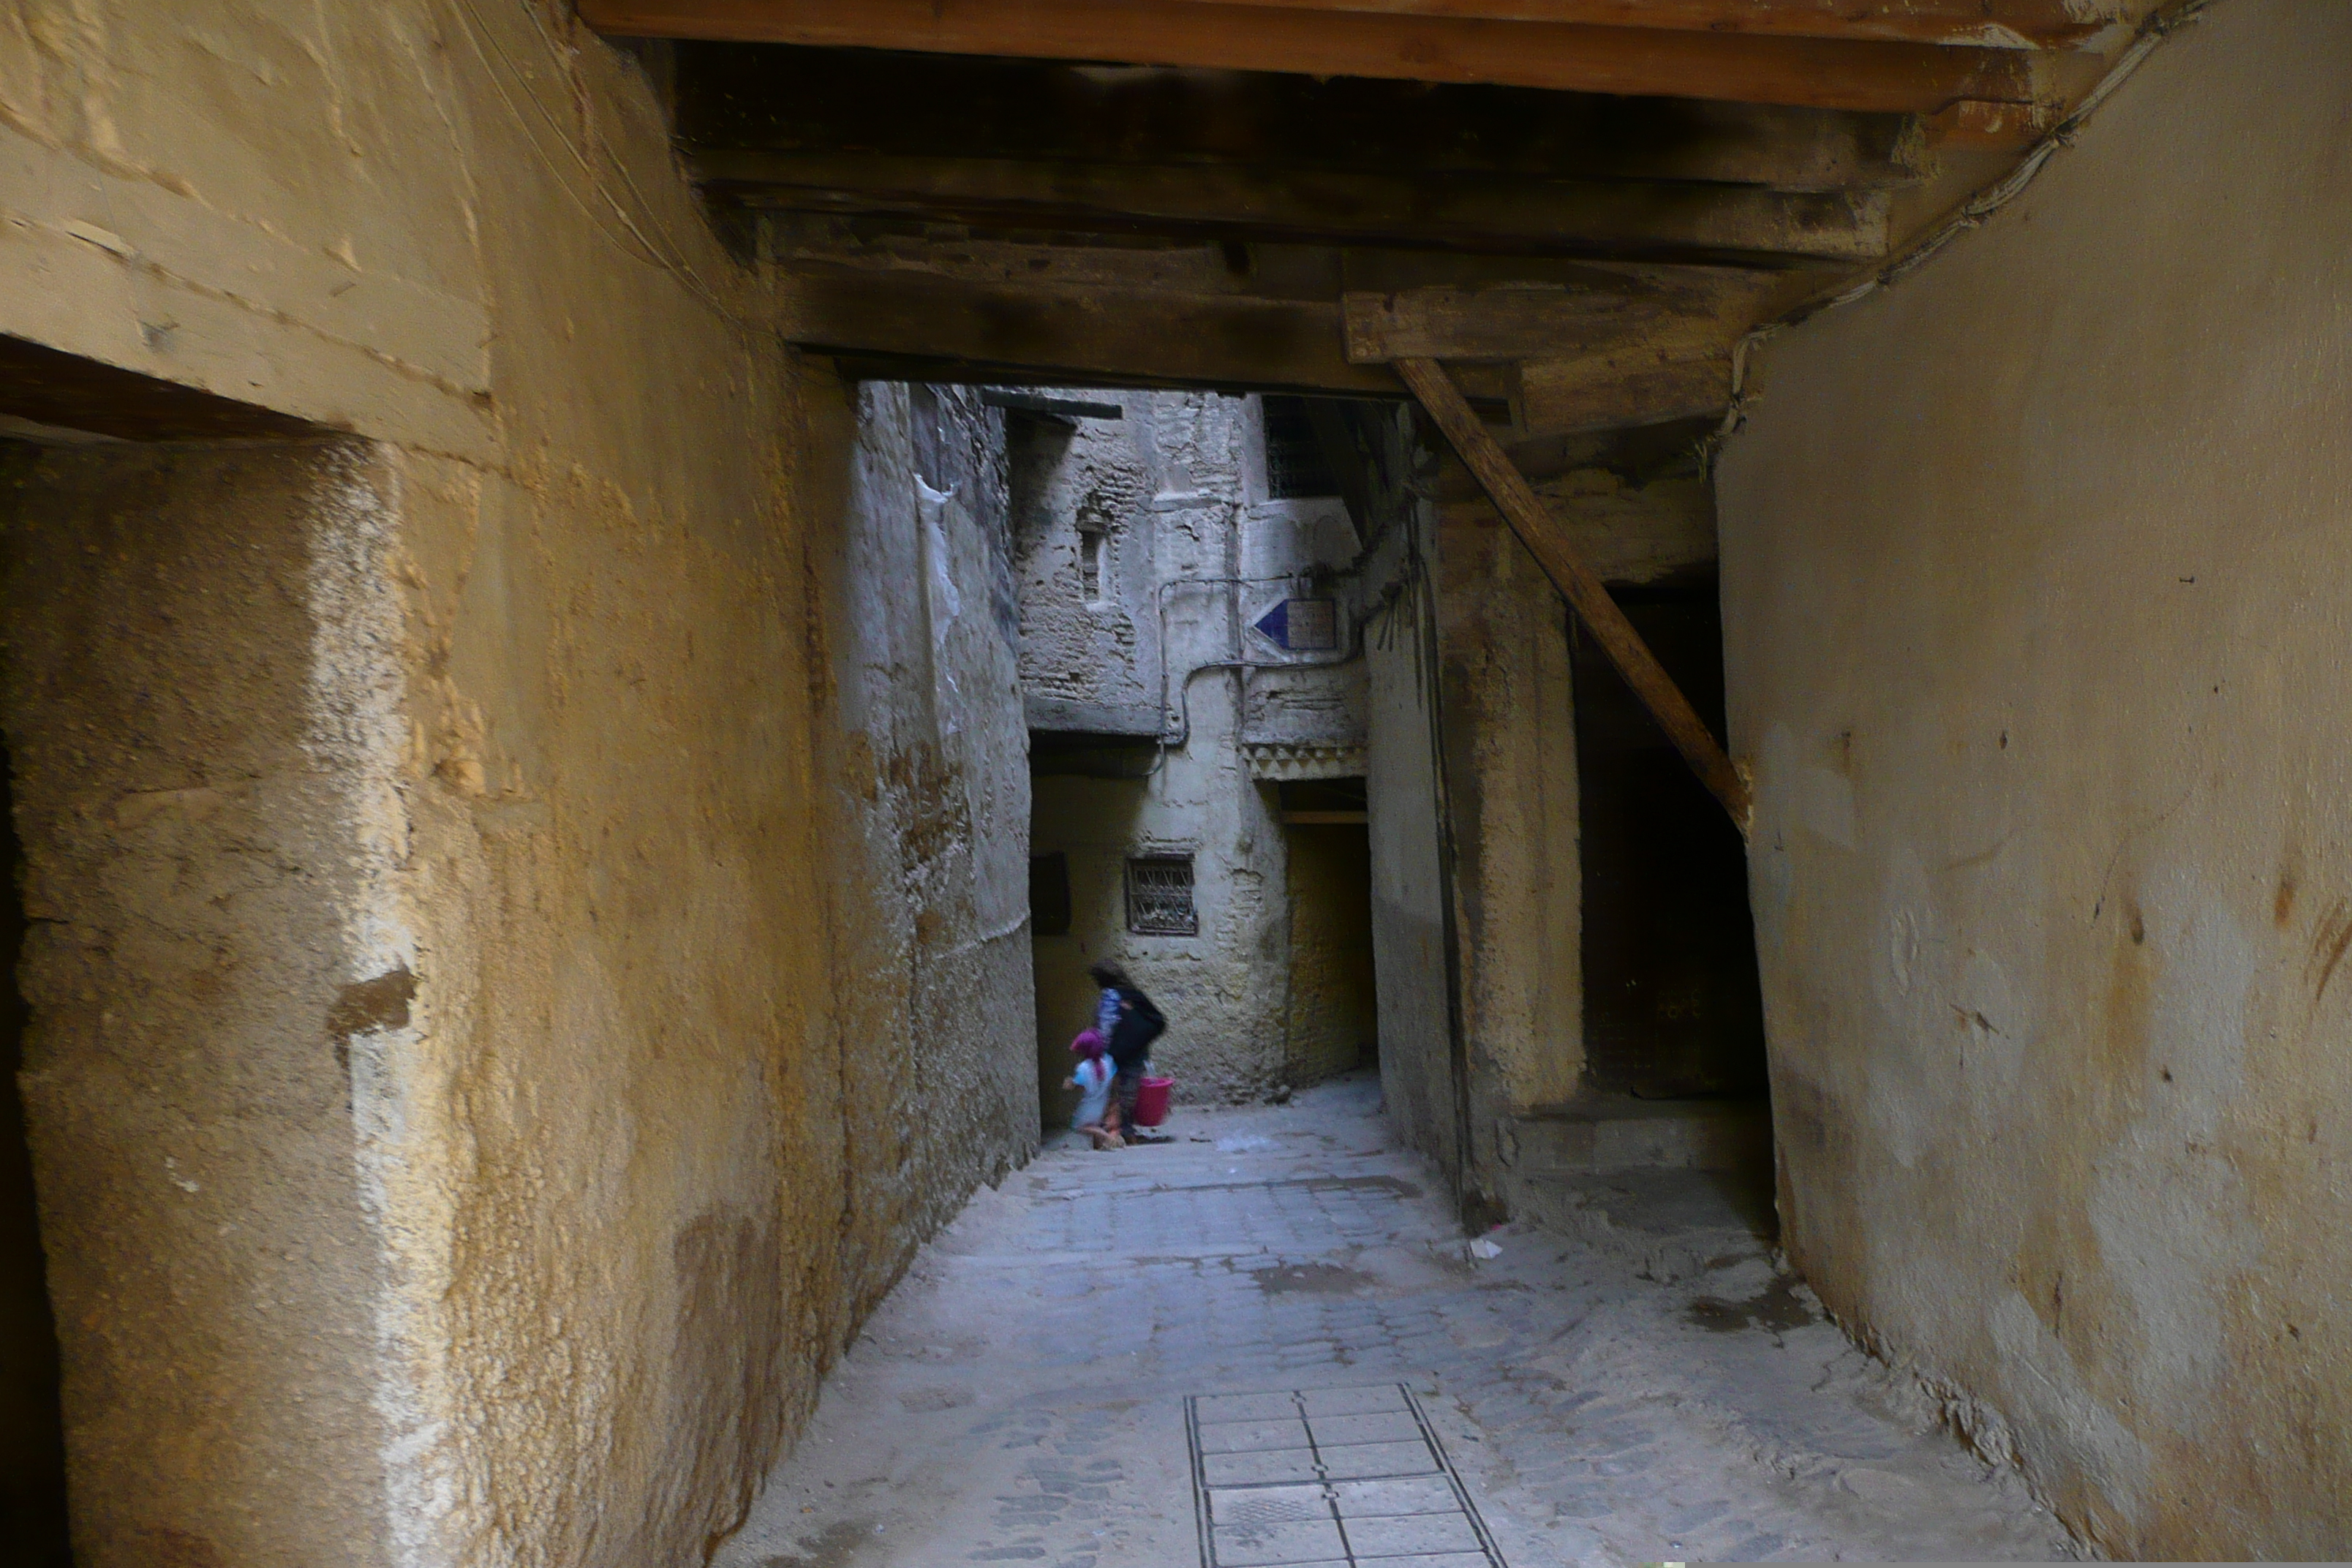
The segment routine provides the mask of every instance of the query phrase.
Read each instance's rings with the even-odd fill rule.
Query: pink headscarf
[[[1104,1054],[1107,1047],[1100,1035],[1096,1029],[1090,1027],[1080,1032],[1072,1041],[1069,1047],[1072,1053],[1089,1058],[1098,1058]]]

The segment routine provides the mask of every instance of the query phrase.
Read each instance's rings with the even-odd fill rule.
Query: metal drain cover
[[[1360,1387],[1190,1396],[1185,1405],[1203,1566],[1210,1568],[1506,1568],[1490,1535],[1409,1387],[1397,1383]]]

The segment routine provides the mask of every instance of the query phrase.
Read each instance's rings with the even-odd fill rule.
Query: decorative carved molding
[[[1361,777],[1367,772],[1367,751],[1363,746],[1287,742],[1244,742],[1242,750],[1252,778],[1256,781],[1292,781]]]

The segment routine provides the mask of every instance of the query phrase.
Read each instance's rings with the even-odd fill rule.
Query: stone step
[[[1769,1162],[1770,1145],[1769,1107],[1762,1101],[1691,1100],[1645,1100],[1613,1099],[1573,1102],[1510,1119],[1497,1127],[1498,1153],[1506,1168],[1528,1177],[1639,1169],[1738,1170]]]

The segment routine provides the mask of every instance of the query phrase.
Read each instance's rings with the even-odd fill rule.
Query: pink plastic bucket
[[[1149,1128],[1160,1126],[1166,1119],[1174,1081],[1172,1078],[1146,1076],[1141,1080],[1135,1106],[1134,1120],[1137,1125]]]

